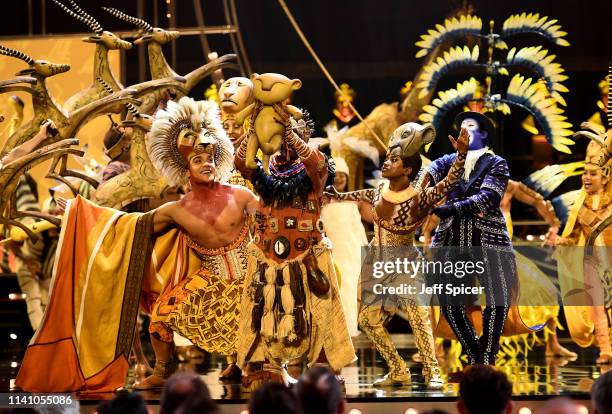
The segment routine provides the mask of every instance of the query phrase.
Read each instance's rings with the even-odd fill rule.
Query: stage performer
[[[339,202],[333,199],[328,203],[324,205],[321,212],[321,219],[323,220],[326,234],[332,242],[332,257],[338,267],[340,275],[340,294],[351,338],[359,335],[358,324],[358,302],[359,278],[361,267],[361,249],[368,244],[366,233],[363,225],[360,210],[365,203],[350,201]],[[349,169],[345,160],[340,157],[334,157],[335,169],[333,188],[340,193],[346,190],[348,182]]]
[[[542,272],[532,260],[516,251],[515,258],[517,269],[517,276],[520,287],[521,298],[525,297],[532,306],[521,305],[521,301],[519,298],[518,307],[512,309],[508,319],[521,319],[530,327],[540,323],[545,323],[548,329],[545,333],[545,356],[550,357],[559,357],[571,359],[577,358],[577,354],[562,346],[559,342],[557,332],[557,326],[560,307],[556,304],[558,291],[547,275]],[[549,225],[545,238],[545,244],[550,244],[555,242],[561,224],[550,201],[545,200],[543,196],[523,183],[509,179],[506,191],[500,205],[505,218],[510,239],[513,237],[513,227],[511,213],[512,199],[516,200],[535,208],[538,214]],[[511,315],[513,310],[516,315]]]
[[[244,125],[237,123],[236,115],[253,102],[254,98],[253,91],[253,84],[250,79],[243,77],[232,77],[223,82],[219,90],[219,95],[221,114],[223,125],[235,149],[238,147],[245,136],[245,132]]]
[[[103,171],[102,176],[101,185],[112,178],[130,169],[130,153],[131,143],[130,134],[125,131],[125,128],[115,123],[111,117],[111,126],[103,138],[104,150],[104,154],[110,158],[110,161]]]
[[[245,216],[254,212],[259,204],[258,199],[245,188],[224,184],[232,169],[232,146],[222,127],[216,105],[207,101],[196,102],[184,96],[178,103],[168,102],[167,110],[159,112],[152,129],[148,150],[152,160],[171,185],[190,184],[192,189],[181,201],[168,203],[149,213],[127,213],[97,206],[79,197],[69,203],[64,216],[52,282],[52,294],[40,328],[30,343],[16,381],[17,386],[28,391],[51,392],[69,391],[94,392],[111,391],[124,386],[139,302],[151,315],[151,338],[156,358],[154,373],[140,384],[138,388],[160,387],[173,370],[172,335],[173,329],[207,351],[230,355],[235,352],[242,276],[246,262],[247,229]],[[151,245],[152,234],[165,232]]]
[[[280,153],[271,157],[269,165],[270,176],[266,173],[260,161],[255,169],[246,168],[248,135],[242,142],[235,156],[235,165],[253,185],[263,204],[258,220],[259,233],[249,248],[249,262],[244,283],[238,349],[238,363],[243,369],[249,363],[250,375],[243,376],[243,385],[252,386],[268,379],[282,380],[281,366],[291,360],[306,357],[309,365],[316,363],[327,363],[336,372],[356,359],[343,311],[335,272],[330,252],[331,247],[324,236],[323,222],[320,218],[321,200],[326,183],[333,181],[333,167],[324,154],[307,143],[312,132],[310,123],[303,119],[297,122],[281,111],[276,114],[285,131]]]
[[[15,271],[21,291],[26,295],[26,303],[29,320],[34,331],[38,328],[48,301],[48,293],[51,276],[51,271],[57,240],[55,229],[51,229],[41,234],[41,238],[35,242],[31,240],[11,241],[7,245],[15,257]],[[38,197],[37,183],[27,171],[20,179],[15,191],[15,208],[19,211],[29,211],[40,212]],[[2,169],[2,162],[8,163],[32,151],[46,139],[51,138],[55,126],[52,121],[46,121],[41,126],[36,136],[7,154],[0,163]],[[32,217],[27,217],[21,220],[25,225],[38,221]]]
[[[582,176],[583,187],[576,202],[573,206],[561,237],[557,239],[557,246],[569,246],[556,248],[555,256],[557,260],[560,284],[565,314],[571,338],[582,347],[588,347],[596,343],[600,351],[597,364],[612,364],[612,348],[610,342],[610,331],[608,317],[606,311],[612,307],[612,256],[609,251],[612,244],[612,182],[611,178],[612,160],[608,160],[602,168],[597,163],[606,155],[606,149],[593,141],[588,144],[584,172]]]
[[[250,79],[243,77],[233,77],[224,81],[219,89],[219,103],[223,127],[236,151],[246,135],[244,125],[237,122],[236,115],[246,107],[252,103],[254,99],[253,90],[253,85]],[[239,379],[242,375],[241,371],[236,364],[236,355],[234,354],[227,357],[228,366],[221,373],[219,378],[222,380],[228,380]],[[234,167],[228,180],[228,184],[244,186],[253,192],[253,187],[250,181],[244,179],[241,173]],[[251,215],[249,224],[252,234],[254,222]]]
[[[486,262],[486,270],[478,275],[480,286],[484,287],[487,302],[483,312],[483,334],[479,337],[466,314],[466,306],[449,303],[452,299],[440,294],[441,309],[468,357],[470,364],[482,363],[494,365],[499,346],[499,341],[516,286],[516,270],[511,243],[500,204],[506,189],[509,173],[507,162],[489,149],[495,138],[495,128],[491,120],[481,113],[468,111],[457,115],[455,123],[469,133],[469,148],[465,164],[465,170],[460,184],[448,193],[445,203],[432,210],[441,219],[432,242],[432,248],[441,247],[461,248],[470,247],[481,250],[473,255]],[[454,154],[444,156],[432,162],[427,171],[434,184],[446,176],[456,157]],[[455,253],[440,248],[441,255]],[[469,255],[471,249],[460,249]]]
[[[388,247],[413,247],[405,253],[415,261],[419,260],[418,250],[414,247],[414,234],[432,207],[443,198],[446,194],[459,180],[463,173],[463,167],[467,152],[468,134],[466,130],[462,130],[458,141],[449,136],[458,153],[447,175],[434,186],[424,189],[411,185],[421,168],[420,148],[434,140],[435,130],[431,125],[423,126],[413,123],[408,123],[397,128],[390,139],[389,148],[382,170],[382,175],[386,180],[380,183],[376,189],[367,189],[347,193],[335,194],[335,198],[342,200],[367,201],[371,204],[374,221],[374,233],[373,246]],[[359,315],[359,324],[388,364],[390,371],[381,379],[375,381],[374,386],[400,386],[409,384],[411,380],[410,373],[403,358],[398,353],[384,324],[398,309],[405,313],[412,328],[417,346],[423,365],[423,374],[428,388],[439,389],[444,384],[436,357],[428,304],[419,303],[415,297],[411,295],[388,304],[379,302],[366,303],[364,297]],[[393,274],[376,282],[390,285],[397,276]],[[424,282],[422,274],[412,279],[416,282]]]
[[[224,81],[219,90],[219,95],[221,114],[224,128],[236,151],[246,135],[245,124],[248,129],[248,120],[241,124],[235,119],[237,114],[252,103],[254,99],[253,88],[253,84],[250,79],[243,77],[233,77]],[[234,168],[228,182],[235,185],[241,185],[246,187],[253,191],[253,187],[250,181],[246,180],[238,170]]]
[[[547,329],[544,333],[546,351],[545,356],[550,357],[558,357],[570,359],[575,359],[578,355],[559,344],[557,332],[558,316],[561,308],[557,305],[558,290],[550,280],[549,276],[542,272],[533,261],[514,250],[520,294],[518,302],[512,305],[504,328],[503,336],[508,337],[517,335],[536,334],[541,329]],[[510,240],[513,236],[513,227],[511,213],[511,207],[513,199],[534,207],[542,219],[546,221],[549,227],[545,237],[545,244],[554,243],[560,226],[560,222],[551,203],[540,194],[521,182],[515,181],[510,179],[500,206],[506,222]],[[429,247],[434,229],[439,223],[439,217],[433,214],[428,217],[422,228],[424,239],[424,246]],[[434,328],[434,333],[444,336],[450,333],[445,323]],[[457,339],[453,334],[452,339]],[[524,353],[528,350],[526,346]]]

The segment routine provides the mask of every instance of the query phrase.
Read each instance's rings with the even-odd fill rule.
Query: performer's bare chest
[[[198,200],[187,200],[181,204],[176,215],[176,221],[178,225],[188,232],[191,237],[207,248],[215,248],[231,243],[240,232],[245,224],[246,216],[245,218],[244,209],[239,206],[234,197],[215,197],[214,199]]]

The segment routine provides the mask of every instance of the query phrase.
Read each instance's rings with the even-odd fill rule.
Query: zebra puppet
[[[26,296],[26,301],[28,316],[33,330],[37,329],[42,319],[48,300],[50,282],[52,276],[53,264],[58,241],[58,233],[56,228],[40,233],[40,237],[36,242],[29,238],[20,244],[12,243],[11,249],[16,259],[16,269],[17,279],[21,290]],[[41,212],[38,201],[38,193],[36,181],[27,173],[20,178],[16,191],[16,206],[19,211],[32,211]],[[52,210],[55,206],[55,201],[52,196],[46,210]],[[30,217],[23,219],[24,224],[28,224],[36,219]]]

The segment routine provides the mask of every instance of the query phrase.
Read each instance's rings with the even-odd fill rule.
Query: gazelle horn
[[[134,25],[147,32],[153,31],[153,27],[143,19],[137,18],[126,14],[117,9],[109,7],[102,7],[103,10],[120,19],[128,22]]]

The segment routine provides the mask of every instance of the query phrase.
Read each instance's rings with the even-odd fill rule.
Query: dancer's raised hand
[[[469,144],[469,134],[466,128],[461,128],[460,134],[458,139],[456,139],[450,135],[448,137],[454,149],[460,152],[467,152]]]

